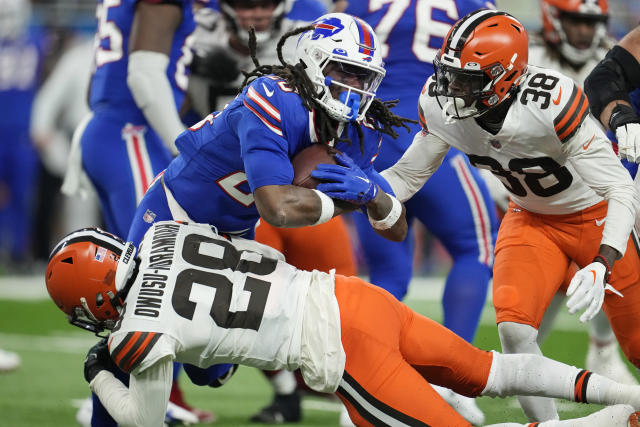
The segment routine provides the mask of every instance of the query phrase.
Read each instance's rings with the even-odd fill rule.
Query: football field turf
[[[4,276],[0,281],[0,348],[17,352],[22,357],[22,366],[15,372],[0,374],[0,425],[13,427],[58,426],[75,426],[76,403],[88,395],[88,387],[83,378],[83,360],[87,350],[96,340],[93,336],[67,324],[63,314],[57,309],[44,292],[44,283],[34,279],[13,280]],[[242,366],[229,383],[220,389],[214,389],[194,386],[182,375],[182,383],[188,403],[215,412],[218,417],[217,426],[234,426],[249,425],[248,417],[270,402],[271,396],[267,382],[257,370]],[[583,366],[587,345],[586,329],[564,310],[559,316],[554,329],[543,347],[544,354],[564,362]],[[441,320],[439,297],[441,293],[441,280],[418,280],[413,283],[407,302],[415,310],[436,320]],[[335,400],[306,396],[303,401],[304,422],[298,425],[313,426],[330,426],[337,425],[339,407]],[[510,421],[522,422],[526,421],[514,398],[504,399],[479,398],[478,403],[487,416],[487,423]],[[500,349],[493,311],[489,301],[486,306],[475,344],[484,349]],[[580,416],[597,410],[599,406],[557,401],[561,418]]]

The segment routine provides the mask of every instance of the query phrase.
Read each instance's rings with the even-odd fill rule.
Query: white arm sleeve
[[[137,375],[130,375],[129,389],[110,372],[102,370],[90,383],[90,388],[99,398],[103,405],[120,426],[149,426],[155,427],[163,425],[167,408],[172,383],[173,365],[171,357],[165,357]]]
[[[612,247],[624,255],[629,236],[635,220],[636,213],[640,205],[640,200],[633,182],[628,172],[622,165],[612,149],[610,143],[600,129],[589,115],[584,121],[576,135],[566,142],[567,149],[571,151],[569,160],[584,182],[609,203],[601,244],[605,244]],[[583,149],[585,145],[589,149]]]
[[[171,86],[166,76],[166,71],[170,58],[164,53],[149,51],[134,51],[129,56],[127,82],[136,103],[151,126],[158,134],[173,154],[177,154],[175,138],[186,129],[180,120],[175,103]]]
[[[412,143],[396,164],[380,173],[387,181],[390,185],[397,199],[404,202],[413,196],[424,184],[428,179],[439,167],[449,149],[449,145],[442,139],[430,133],[420,131],[415,135]]]

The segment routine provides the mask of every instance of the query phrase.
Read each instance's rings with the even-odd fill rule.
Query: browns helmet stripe
[[[453,56],[459,58],[463,47],[468,37],[479,24],[491,17],[501,15],[509,15],[505,12],[488,9],[482,9],[466,15],[462,20],[458,21],[451,31],[451,33],[447,40],[447,44],[446,48],[450,51],[448,53]]]
[[[106,248],[111,251],[119,255],[124,250],[125,242],[118,237],[112,234],[96,228],[87,228],[76,231],[70,234],[53,249],[49,257],[49,262],[52,257],[65,247],[73,243],[87,241]]]

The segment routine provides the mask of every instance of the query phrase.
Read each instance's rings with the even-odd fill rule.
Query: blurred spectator
[[[37,172],[37,154],[29,139],[29,126],[32,105],[39,79],[46,45],[46,38],[43,32],[29,26],[31,11],[29,0],[0,0],[0,109],[1,113],[0,118],[0,258],[9,271],[21,270],[27,264],[30,258],[29,252],[32,233],[32,205]]]

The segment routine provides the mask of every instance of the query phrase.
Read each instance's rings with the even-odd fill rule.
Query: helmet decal
[[[339,18],[333,17],[322,19],[316,21],[312,24],[315,28],[311,37],[312,40],[317,40],[321,38],[331,37],[343,30],[344,26]]]
[[[356,17],[353,18],[356,24],[360,37],[360,47],[359,52],[369,56],[373,55],[373,51],[375,50],[374,39],[368,25],[360,19]]]

